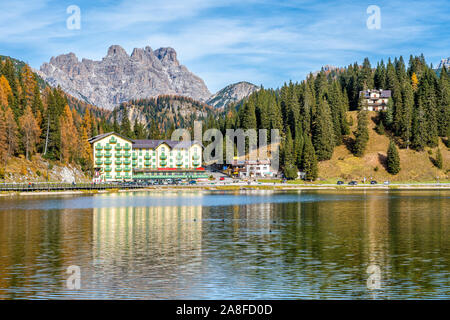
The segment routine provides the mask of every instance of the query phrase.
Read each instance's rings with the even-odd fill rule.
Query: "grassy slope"
[[[429,148],[422,152],[417,152],[413,150],[399,149],[401,164],[401,170],[397,175],[393,176],[387,172],[384,165],[389,142],[388,136],[380,135],[375,132],[375,123],[371,119],[369,122],[369,142],[364,156],[360,158],[353,156],[345,145],[336,146],[332,159],[328,161],[324,161],[319,164],[319,177],[326,180],[333,181],[338,179],[353,180],[362,180],[364,176],[369,179],[371,177],[379,182],[387,180],[393,181],[412,182],[416,181],[427,182],[432,182],[436,181],[435,177],[439,176],[441,181],[449,179],[450,161],[450,152],[442,142],[439,142],[444,164],[443,170],[437,169],[433,164],[430,159],[435,157],[436,148],[432,149],[432,155],[428,155]],[[351,139],[354,139],[353,131],[356,131],[356,112],[348,112],[353,119]],[[370,119],[376,116],[376,112],[369,112]],[[378,171],[373,170],[378,166]]]

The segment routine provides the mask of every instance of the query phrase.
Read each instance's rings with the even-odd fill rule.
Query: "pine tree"
[[[444,65],[441,71],[438,87],[437,111],[438,117],[437,121],[438,129],[438,133],[440,137],[445,137],[447,133],[447,130],[450,126],[450,77],[447,70]]]
[[[295,134],[294,145],[295,161],[295,165],[299,168],[301,167],[303,154],[304,142],[304,135],[302,131],[301,124],[299,123],[296,128]]]
[[[120,127],[117,120],[117,109],[114,109],[113,114],[113,130],[115,133],[119,133],[121,132]]]
[[[120,129],[120,133],[126,137],[131,138],[133,137],[133,133],[131,128],[131,124],[129,119],[127,106],[123,106],[122,111],[121,124]]]
[[[435,88],[437,85],[434,71],[430,70],[426,70],[419,84],[417,95],[418,106],[424,111],[426,129],[424,133],[425,140],[427,145],[431,147],[436,147],[438,142],[438,133],[437,108],[436,93]]]
[[[149,137],[148,138],[152,140],[157,140],[161,139],[161,134],[157,124],[155,120],[153,118],[150,125]]]
[[[289,179],[295,179],[297,176],[297,169],[295,166],[295,161],[294,146],[290,129],[288,126],[286,136],[283,146],[283,172],[286,178]]]
[[[31,106],[27,106],[23,115],[19,119],[20,129],[22,136],[22,142],[25,147],[25,151],[26,159],[29,160],[29,156],[36,151],[36,146],[39,141],[39,136],[40,138],[41,131],[35,118],[32,111]]]
[[[330,110],[328,104],[325,99],[321,99],[318,106],[317,111],[314,117],[313,126],[313,143],[316,153],[317,158],[319,161],[331,159],[333,153],[334,145],[334,136],[333,123],[331,117]]]
[[[443,159],[442,154],[440,150],[440,148],[439,147],[436,151],[436,155],[435,164],[437,168],[442,169],[443,169]]]
[[[396,110],[397,112],[396,116],[397,124],[396,128],[397,130],[397,135],[402,138],[404,146],[408,148],[410,144],[412,127],[412,122],[414,103],[414,96],[413,89],[408,80],[403,84],[402,91],[402,102],[401,107]]]
[[[304,144],[303,156],[302,165],[303,172],[305,173],[305,179],[313,181],[317,179],[318,175],[317,159],[316,156],[315,151],[310,138],[309,136],[305,134],[304,139],[305,143]]]
[[[358,112],[357,120],[358,118],[357,129],[355,135],[354,152],[355,156],[359,157],[363,156],[369,139],[368,124],[368,114],[366,110],[363,109]]]
[[[391,174],[396,175],[400,170],[400,159],[397,148],[396,148],[395,144],[391,139],[387,153],[387,171]]]

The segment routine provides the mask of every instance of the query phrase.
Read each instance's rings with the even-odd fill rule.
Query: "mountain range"
[[[114,45],[109,48],[106,56],[100,61],[85,59],[79,60],[74,53],[63,54],[56,57],[52,57],[48,63],[44,63],[37,72],[46,82],[55,87],[60,86],[64,91],[85,102],[111,111],[122,103],[132,100],[154,98],[161,95],[168,95],[185,96],[209,104],[218,108],[222,108],[232,102],[238,101],[255,91],[258,87],[247,82],[242,82],[228,86],[214,95],[211,94],[203,80],[178,62],[176,51],[171,47],[154,50],[148,46],[144,48],[135,48],[129,56],[122,46]]]

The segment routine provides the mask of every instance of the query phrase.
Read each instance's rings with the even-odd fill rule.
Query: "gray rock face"
[[[248,82],[238,82],[240,83],[231,84],[219,91],[208,99],[206,103],[216,108],[221,109],[227,107],[231,103],[237,102],[249,96],[254,92],[261,88]]]
[[[110,110],[121,103],[134,99],[147,98],[168,94],[187,96],[200,101],[206,101],[211,94],[202,79],[192,73],[184,66],[178,62],[175,50],[171,48],[161,48],[154,51],[148,46],[144,49],[135,48],[130,56],[123,48],[117,45],[113,45],[108,50],[106,57],[99,61],[84,59],[80,62],[76,56],[72,53],[52,57],[49,63],[45,63],[41,66],[39,74],[52,86],[60,86],[65,91],[73,96],[86,102]]]
[[[448,58],[441,59],[441,60],[437,68],[437,69],[441,69],[445,66],[446,69],[450,68],[450,57]]]

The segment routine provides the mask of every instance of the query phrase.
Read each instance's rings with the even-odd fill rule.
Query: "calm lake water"
[[[120,298],[143,299],[419,299],[450,299],[450,191],[392,191],[313,191],[277,192],[271,191],[215,192],[174,191],[109,194],[105,195],[0,198],[0,299],[32,298],[37,299],[116,299]],[[67,289],[67,268],[72,265],[79,266],[81,273],[81,289],[75,290]],[[379,289],[368,289],[369,268],[380,271]]]

